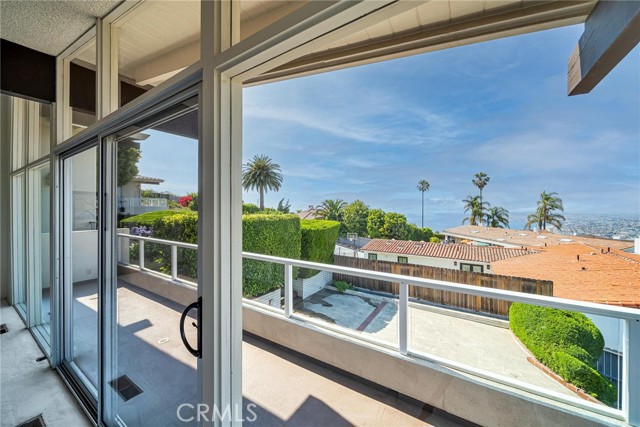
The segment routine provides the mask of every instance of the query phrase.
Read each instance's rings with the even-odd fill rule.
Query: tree
[[[367,236],[367,221],[369,213],[369,208],[364,202],[357,200],[345,207],[343,217],[343,225],[345,233],[356,233],[360,236]]]
[[[429,182],[425,180],[421,180],[418,182],[417,189],[421,192],[422,196],[422,218],[421,227],[424,228],[424,193],[429,190],[430,186]]]
[[[484,213],[489,205],[487,202],[481,202],[480,197],[478,196],[473,196],[469,195],[466,199],[462,200],[465,204],[465,213],[469,213],[469,216],[465,218],[462,223],[469,221],[470,225],[479,225],[484,217]]]
[[[483,190],[489,182],[491,178],[487,174],[483,172],[475,173],[475,178],[471,182],[478,188],[480,193],[479,198],[480,205],[483,206]],[[481,226],[483,222],[483,217],[479,217],[480,221],[479,222]]]
[[[346,202],[341,199],[327,199],[322,202],[317,208],[317,214],[320,219],[337,221],[342,222],[344,210],[346,206]]]
[[[286,199],[282,198],[279,202],[277,207],[277,211],[284,213],[290,213],[290,210],[291,206],[288,198],[286,202],[283,201]]]
[[[264,211],[264,194],[269,190],[277,192],[281,187],[283,180],[283,176],[279,164],[275,163],[267,155],[255,155],[249,162],[243,165],[242,187],[247,191],[252,190],[257,190],[260,195],[260,209]]]
[[[140,150],[136,148],[124,146],[118,143],[117,153],[118,159],[118,186],[123,186],[128,183],[131,179],[139,173],[139,170],[137,164],[141,157]]]
[[[564,209],[562,199],[558,197],[556,192],[547,193],[547,192],[543,190],[537,203],[538,206],[535,213],[528,215],[527,219],[528,221],[525,226],[526,228],[531,229],[533,224],[537,224],[539,230],[546,230],[547,225],[555,226],[560,231],[565,217],[556,211],[564,212]]]
[[[378,238],[382,237],[382,230],[384,223],[385,212],[380,209],[374,209],[369,211],[369,214],[367,218],[367,232],[370,238]]]
[[[420,228],[413,224],[408,224],[409,230],[409,235],[408,240],[417,241],[423,241],[428,242],[434,235],[433,231],[429,227]]]
[[[489,227],[500,228],[509,228],[509,213],[505,208],[495,206],[490,208],[487,213],[487,224]]]
[[[403,240],[408,240],[410,233],[410,229],[405,216],[401,214],[393,212],[389,212],[384,215],[384,224],[381,231],[384,238],[390,239]]]

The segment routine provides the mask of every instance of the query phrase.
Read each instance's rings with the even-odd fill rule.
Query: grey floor
[[[424,410],[421,405],[407,403],[385,392],[258,340],[246,336],[243,345],[243,375],[244,417],[255,420],[244,425],[267,426],[337,427],[346,426],[426,426],[455,427],[456,423]],[[179,338],[178,322],[183,307],[121,281],[118,290],[117,375],[127,375],[143,392],[126,402],[114,392],[112,397],[118,416],[130,427],[190,425],[177,419],[176,408],[183,403],[196,403],[196,359],[186,351]],[[32,348],[24,355],[25,343],[11,340],[11,335],[2,335],[2,426],[14,426],[30,415],[44,414],[47,425],[71,427],[87,425],[75,402],[45,361],[38,365],[33,361],[41,353],[12,308],[3,306],[3,316],[7,309],[23,328],[17,330]],[[95,382],[98,355],[95,350],[97,298],[95,284],[87,283],[74,287],[74,363],[85,376]],[[14,373],[25,370],[20,359],[25,359],[37,368],[27,375]],[[20,390],[17,400],[7,390]],[[189,338],[194,339],[195,328],[188,328]],[[39,396],[34,394],[40,387],[43,394]],[[4,357],[4,353],[12,353],[11,357]],[[39,376],[48,377],[44,383]]]
[[[10,307],[3,299],[0,309],[0,323],[6,323],[9,329],[8,333],[0,335],[0,427],[13,427],[41,414],[48,427],[87,427],[91,425],[71,394],[57,373],[51,369],[47,361],[36,362],[43,354],[13,307]]]

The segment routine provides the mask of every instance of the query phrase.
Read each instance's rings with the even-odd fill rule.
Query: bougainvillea
[[[178,202],[181,207],[188,207],[191,201],[192,201],[192,196],[190,195],[186,195],[188,196],[180,197],[178,200]]]

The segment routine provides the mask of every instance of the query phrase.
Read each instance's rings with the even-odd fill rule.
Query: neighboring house
[[[142,184],[158,185],[165,181],[163,179],[136,175],[128,182],[119,188],[119,204],[120,214],[126,216],[135,215],[156,210],[168,209],[168,202],[166,198],[152,198],[142,197]]]
[[[320,219],[318,212],[318,210],[314,206],[310,205],[308,209],[298,212],[297,213],[301,220],[310,219]]]
[[[368,259],[401,263],[415,264],[435,267],[477,272],[493,273],[492,264],[497,261],[522,256],[533,252],[525,249],[467,245],[463,244],[449,244],[411,241],[377,239],[373,239],[362,248]]]
[[[627,250],[634,247],[634,241],[618,240],[601,238],[555,234],[547,231],[518,230],[467,225],[463,225],[445,230],[442,233],[446,239],[455,243],[462,243],[471,242],[477,244],[486,244],[510,248],[521,247],[542,247],[560,244],[566,244],[581,243],[605,247],[622,250]]]

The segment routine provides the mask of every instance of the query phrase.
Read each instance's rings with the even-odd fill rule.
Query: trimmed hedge
[[[301,249],[301,242],[300,219],[296,214],[254,214],[252,215],[243,215],[243,251],[294,259],[300,259]],[[255,260],[243,259],[243,295],[247,297],[258,296],[278,288],[283,284],[284,276],[284,265]]]
[[[152,227],[157,220],[166,217],[184,213],[186,211],[178,210],[159,210],[157,211],[153,211],[126,218],[120,221],[122,226],[126,227],[143,226]]]
[[[511,330],[538,360],[567,381],[582,389],[587,393],[608,405],[614,405],[617,399],[617,391],[613,384],[596,370],[596,364],[604,348],[604,338],[599,330],[588,317],[580,313],[519,303],[512,303],[509,312],[509,319]]]
[[[321,263],[332,264],[335,247],[340,231],[341,223],[336,221],[322,220],[303,220],[300,222],[301,234],[301,259]],[[303,278],[311,277],[318,273],[318,270],[301,269],[299,273],[298,277]]]
[[[273,215],[263,214],[243,215],[243,251],[295,259],[300,259],[301,237],[299,216],[292,214],[278,213]],[[157,211],[161,212],[171,212],[171,215],[160,215],[151,225],[154,238],[197,244],[198,234],[198,212],[184,210],[182,211]],[[243,260],[243,296],[248,297],[258,296],[278,288],[282,285],[284,277],[284,265],[252,260]],[[156,269],[170,275],[171,251],[169,246],[146,242],[145,247],[145,256],[153,260]],[[197,280],[198,276],[198,260],[197,251],[178,247],[178,274]],[[131,252],[134,260],[137,255],[137,243],[132,243]],[[139,218],[127,225],[131,226],[140,224]]]

